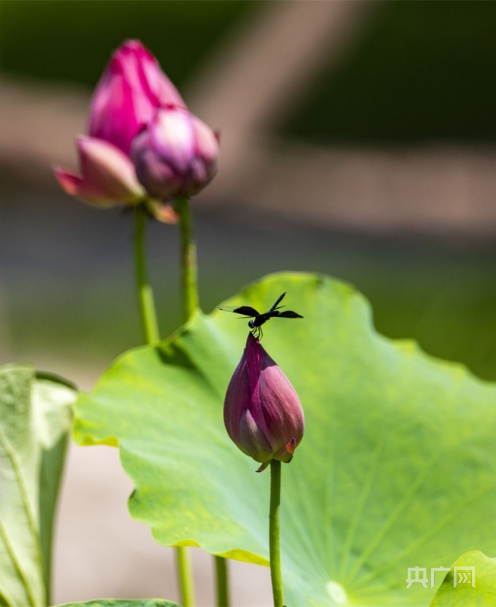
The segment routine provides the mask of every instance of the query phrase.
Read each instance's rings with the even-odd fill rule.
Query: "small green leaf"
[[[181,607],[177,604],[163,599],[150,599],[128,600],[103,599],[86,602],[76,603],[69,603],[57,606],[58,607]]]
[[[58,382],[47,378],[36,379],[33,369],[28,366],[10,365],[0,368],[0,606],[5,607],[43,607],[49,602],[51,542],[54,511],[68,434],[72,423],[70,406],[75,398],[75,391]]]
[[[392,342],[374,332],[368,303],[349,286],[322,276],[280,273],[257,283],[226,304],[266,309],[286,290],[286,304],[305,319],[272,319],[264,327],[263,346],[285,372],[299,394],[306,416],[306,432],[292,462],[282,468],[281,542],[285,600],[290,607],[428,605],[437,589],[417,584],[407,589],[408,568],[449,566],[458,555],[476,545],[490,554],[496,551],[496,387],[471,376],[464,367],[427,357],[413,342]],[[136,488],[130,500],[131,516],[149,525],[156,540],[163,545],[199,545],[210,553],[267,565],[269,474],[255,474],[258,465],[239,451],[229,439],[223,425],[223,400],[228,382],[242,354],[248,329],[235,315],[216,310],[209,316],[197,315],[180,333],[157,347],[145,347],[127,353],[108,370],[94,390],[77,401],[76,439],[83,444],[102,443],[119,445],[121,461]]]
[[[462,555],[453,565],[450,572],[446,576],[430,607],[494,607],[496,603],[496,559],[488,557],[479,551],[471,551]]]

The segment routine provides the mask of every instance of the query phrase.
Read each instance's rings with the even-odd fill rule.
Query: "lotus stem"
[[[146,261],[146,226],[147,216],[144,207],[138,205],[135,210],[135,225],[134,250],[136,281],[140,310],[143,335],[145,343],[150,344],[156,343],[160,340],[153,293],[152,288],[149,282]]]
[[[279,518],[281,486],[281,461],[273,459],[270,464],[271,474],[270,499],[269,530],[269,544],[271,577],[274,607],[284,607],[280,554],[280,522]]]

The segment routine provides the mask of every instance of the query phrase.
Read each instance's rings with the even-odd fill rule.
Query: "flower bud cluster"
[[[217,170],[218,138],[211,129],[189,111],[180,94],[161,69],[156,59],[138,40],[128,40],[115,52],[96,88],[91,102],[87,136],[79,136],[76,141],[80,167],[79,175],[58,167],[54,168],[55,175],[65,191],[94,206],[105,207],[125,204],[130,206],[143,203],[159,220],[170,221],[171,214],[164,211],[162,202],[197,193],[210,182]]]

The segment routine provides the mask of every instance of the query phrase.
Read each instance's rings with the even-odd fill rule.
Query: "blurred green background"
[[[178,87],[184,85],[193,72],[198,69],[227,30],[257,7],[255,2],[193,1],[162,1],[64,0],[8,0],[2,2],[2,70],[12,76],[78,83],[92,89],[108,61],[111,52],[127,38],[138,38],[157,55],[166,59],[163,68]]]
[[[371,300],[377,329],[392,338],[416,338],[425,350],[434,355],[463,362],[483,378],[496,380],[496,311],[495,244],[491,236],[420,233],[416,231],[362,230],[296,222],[272,212],[238,211],[235,198],[220,211],[194,206],[199,254],[201,306],[207,311],[257,277],[278,270],[321,271],[353,283]],[[295,141],[348,146],[415,145],[426,140],[493,146],[496,135],[496,2],[377,2],[357,40],[332,70],[324,70],[278,128],[280,143]],[[0,170],[2,182],[0,257],[0,288],[7,358],[38,360],[41,351],[49,351],[51,357],[101,368],[124,349],[141,343],[130,256],[132,219],[121,211],[97,212],[51,188],[36,188]],[[46,1],[1,1],[1,76],[16,81],[77,84],[92,90],[112,52],[125,38],[138,37],[153,51],[172,80],[187,93],[191,80],[206,67],[219,44],[272,3],[260,2]],[[162,334],[167,335],[180,325],[177,235],[173,227],[152,225],[150,235],[151,272],[156,286]]]
[[[496,2],[455,2],[395,1],[382,2],[371,14],[361,36],[338,68],[323,74],[304,103],[285,127],[288,134],[321,143],[331,142],[381,144],[408,144],[428,140],[476,142],[493,142],[496,137],[496,68],[494,64],[496,53]]]

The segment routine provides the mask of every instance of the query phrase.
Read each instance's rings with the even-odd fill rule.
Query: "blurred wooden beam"
[[[269,160],[264,157],[260,137],[270,137],[272,132],[291,112],[324,69],[332,68],[355,40],[368,16],[376,5],[375,0],[340,0],[328,1],[295,0],[287,2],[269,2],[248,21],[242,23],[219,47],[206,68],[190,88],[193,110],[206,122],[221,131],[222,154],[222,170],[209,191],[208,199],[231,197],[241,178],[248,183],[252,173],[255,179],[261,163]]]

